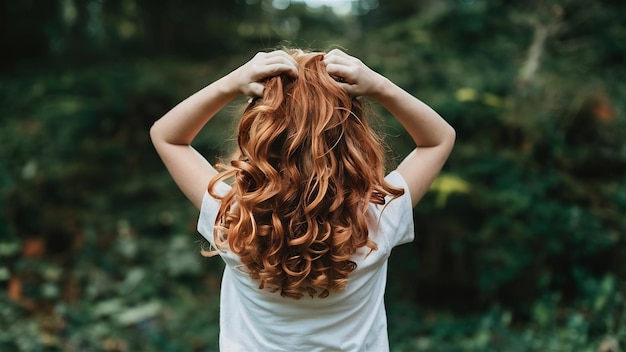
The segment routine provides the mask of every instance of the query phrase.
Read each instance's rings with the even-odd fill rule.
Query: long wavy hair
[[[305,293],[323,298],[333,291],[340,291],[346,287],[349,275],[357,266],[350,258],[358,248],[366,246],[371,250],[377,250],[377,244],[369,239],[366,215],[370,203],[383,205],[387,196],[394,198],[403,194],[403,190],[392,186],[384,180],[385,159],[380,137],[369,127],[364,115],[362,102],[346,93],[326,71],[322,53],[287,50],[298,64],[298,78],[282,75],[265,80],[263,97],[252,100],[245,109],[238,128],[239,157],[230,161],[230,165],[218,164],[219,173],[208,185],[210,195],[222,201],[215,224],[214,239],[218,250],[229,250],[238,255],[250,276],[260,282],[260,288],[278,290],[285,297],[300,298]],[[224,195],[219,195],[213,190],[218,181],[232,181],[232,189]]]

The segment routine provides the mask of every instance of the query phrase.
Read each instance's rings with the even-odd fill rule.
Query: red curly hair
[[[350,258],[358,248],[365,246],[377,250],[377,244],[369,239],[366,215],[370,203],[385,204],[385,196],[397,197],[403,194],[403,190],[392,186],[384,180],[384,153],[379,136],[369,127],[364,117],[362,103],[345,92],[327,72],[322,60],[324,54],[290,50],[289,54],[297,61],[299,75],[295,79],[286,75],[269,78],[264,83],[264,96],[251,101],[244,112],[238,128],[238,142],[240,157],[226,165],[217,165],[220,172],[208,185],[209,193],[221,201],[215,227],[214,238],[218,250],[228,249],[238,255],[251,277],[260,282],[260,288],[278,289],[283,297],[300,298],[305,293],[324,298],[332,291],[340,291],[346,287],[349,275],[357,266]],[[215,193],[214,185],[232,178],[232,189],[222,197]]]

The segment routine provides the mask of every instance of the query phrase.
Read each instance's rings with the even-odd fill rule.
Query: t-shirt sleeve
[[[206,191],[203,197],[197,227],[198,232],[213,246],[215,246],[213,234],[215,222],[220,206],[220,201],[213,197]],[[222,181],[215,186],[216,193],[221,196],[227,193],[231,187]]]
[[[404,194],[396,199],[388,197],[387,202],[384,206],[379,206],[383,209],[380,215],[379,232],[385,239],[390,248],[413,241],[415,236],[414,229],[413,207],[409,190],[405,180],[397,171],[393,171],[384,179],[389,183],[394,186],[404,189]]]

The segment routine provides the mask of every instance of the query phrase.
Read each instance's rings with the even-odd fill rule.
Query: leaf
[[[446,203],[448,196],[453,193],[470,193],[470,184],[461,178],[455,175],[447,174],[441,174],[433,183],[429,189],[438,193],[436,201],[436,206],[440,207],[444,207]]]
[[[43,239],[39,237],[34,238],[30,238],[25,241],[23,251],[23,256],[26,258],[39,256],[44,253],[45,249],[45,244]]]
[[[96,317],[103,316],[107,316],[112,315],[118,313],[124,309],[123,300],[119,298],[110,299],[105,301],[99,302],[93,309],[93,313]]]
[[[22,287],[20,278],[16,276],[12,276],[9,280],[7,291],[7,295],[11,300],[16,301],[20,300],[21,296]]]
[[[162,304],[158,301],[154,301],[143,305],[133,308],[128,309],[121,313],[116,316],[116,320],[119,324],[124,325],[131,325],[136,324],[149,319],[159,314],[162,309]]]
[[[462,88],[458,89],[455,93],[455,98],[460,102],[468,102],[475,101],[477,98],[477,92],[473,88],[469,88],[465,87],[467,88]]]

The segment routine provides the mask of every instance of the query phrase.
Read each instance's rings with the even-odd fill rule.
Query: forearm
[[[447,145],[451,148],[455,138],[455,131],[440,115],[427,105],[387,79],[382,77],[379,88],[370,96],[391,113],[403,126],[412,138],[418,147],[433,147],[443,145]]]
[[[154,123],[149,132],[156,150],[175,181],[182,191],[192,202],[196,207],[200,209],[209,182],[218,172],[207,160],[190,146],[191,142],[207,122],[221,109],[239,95],[262,96],[264,87],[262,83],[265,78],[286,73],[297,77],[297,68],[294,60],[285,51],[276,51],[269,53],[259,53],[252,59],[229,74],[197,92],[179,104]]]
[[[417,148],[412,152],[398,165],[396,170],[402,175],[409,187],[412,203],[414,207],[427,191],[446,161],[453,147],[455,139],[455,131],[437,112],[421,101],[388,80],[384,78],[380,87],[372,97],[382,105],[402,124],[414,141]]]
[[[177,145],[189,145],[205,124],[221,109],[240,94],[233,82],[229,74],[202,89],[184,100],[155,122],[151,129],[151,136],[155,144],[162,142]]]
[[[328,73],[341,79],[337,84],[354,96],[366,96],[374,99],[386,109],[400,122],[410,135],[418,148],[411,153],[398,165],[397,170],[406,182],[413,205],[417,204],[439,172],[447,159],[453,147],[455,138],[455,131],[441,116],[428,106],[399,87],[383,76],[372,70],[359,60],[344,53],[335,48],[324,57]]]

